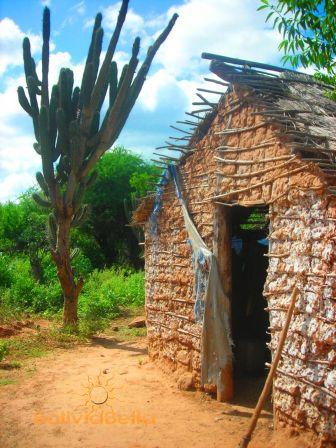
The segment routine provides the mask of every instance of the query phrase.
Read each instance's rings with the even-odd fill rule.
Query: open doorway
[[[268,258],[264,256],[268,251],[268,242],[267,238],[268,228],[266,217],[267,208],[259,208],[233,207],[231,214],[231,234],[232,310],[231,320],[232,324],[232,335],[234,343],[234,381],[235,401],[249,400],[254,403],[264,382],[266,372],[264,363],[270,359],[270,354],[267,345],[269,338],[267,331],[269,324],[269,318],[266,309],[267,303],[263,297],[262,293],[267,274]]]

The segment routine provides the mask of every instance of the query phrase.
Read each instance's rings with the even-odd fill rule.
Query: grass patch
[[[11,366],[11,368],[21,368],[21,361],[22,361],[32,358],[38,358],[43,357],[57,348],[69,349],[81,343],[86,342],[86,339],[80,336],[63,332],[62,329],[56,328],[52,328],[24,338],[18,336],[6,340],[7,353],[6,358],[7,363],[5,364]]]
[[[4,386],[17,383],[17,380],[10,378],[0,378],[0,387],[3,386]]]
[[[132,321],[134,317],[144,315],[144,307],[138,307],[136,308],[132,308],[127,311],[124,316],[115,319],[109,322],[109,326],[105,329],[104,334],[112,337],[118,342],[133,341],[139,338],[145,337],[147,334],[147,327],[137,328],[128,328],[128,324]]]
[[[33,357],[41,357],[47,354],[49,350],[45,347],[44,340],[38,336],[34,336],[26,339],[11,339],[9,346],[10,356],[14,356],[16,358],[25,359]]]
[[[131,341],[135,340],[141,337],[145,337],[147,333],[147,329],[145,328],[131,328],[131,329],[126,326],[121,326],[118,330],[113,332],[115,337],[118,342]]]
[[[17,321],[22,319],[24,315],[24,312],[22,311],[17,310],[10,306],[4,305],[6,304],[1,303],[1,299],[0,301],[0,324],[6,324],[14,322],[12,321]]]

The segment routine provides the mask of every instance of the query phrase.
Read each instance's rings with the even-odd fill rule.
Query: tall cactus
[[[23,86],[18,88],[18,99],[23,109],[31,116],[36,140],[33,148],[42,158],[42,172],[37,173],[36,178],[43,195],[34,194],[34,199],[40,206],[50,208],[48,230],[52,256],[57,267],[57,271],[64,295],[64,324],[76,324],[78,296],[83,285],[83,278],[76,279],[71,265],[70,242],[70,229],[83,221],[87,214],[87,207],[81,203],[85,190],[95,179],[94,167],[99,159],[116,141],[141,90],[154,57],[159,48],[169,34],[177,18],[176,13],[167,26],[148,51],[144,61],[136,74],[140,44],[140,38],[135,39],[130,60],[124,67],[118,79],[118,67],[113,58],[128,8],[128,0],[123,0],[115,28],[104,59],[100,66],[100,59],[103,38],[102,17],[100,13],[96,16],[80,89],[74,86],[73,72],[67,68],[62,68],[59,74],[58,83],[52,87],[50,96],[48,79],[49,65],[50,15],[48,7],[43,10],[42,81],[37,77],[35,60],[31,57],[30,42],[27,36],[23,41],[23,57],[28,96]],[[105,116],[101,117],[104,101],[107,96],[109,101]]]

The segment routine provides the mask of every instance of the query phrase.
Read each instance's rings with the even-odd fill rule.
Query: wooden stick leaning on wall
[[[245,435],[241,440],[237,448],[247,448],[251,439],[253,432],[255,429],[257,422],[266,400],[273,383],[273,378],[275,374],[277,367],[281,357],[282,352],[287,335],[288,330],[295,306],[296,300],[299,293],[299,289],[295,286],[293,291],[291,295],[290,304],[287,313],[285,323],[279,338],[279,342],[266,381],[251,419],[250,422],[249,427]]]

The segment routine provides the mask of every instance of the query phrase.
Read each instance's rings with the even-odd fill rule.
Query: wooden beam
[[[233,64],[258,68],[265,70],[268,70],[278,72],[289,72],[296,73],[300,74],[300,72],[282,67],[275,66],[268,64],[261,63],[253,61],[246,60],[219,55],[205,52],[200,56],[204,59],[208,59],[213,60],[220,62],[224,62],[228,63]]]
[[[232,296],[232,274],[231,251],[231,212],[230,208],[217,205],[215,208],[214,217],[214,233],[213,252],[217,260],[218,271],[222,284],[223,291],[230,301]],[[221,402],[227,402],[233,400],[233,367],[231,360],[221,372],[220,376],[222,384],[222,391],[217,390],[217,400]],[[231,322],[231,318],[229,315],[229,319]]]

